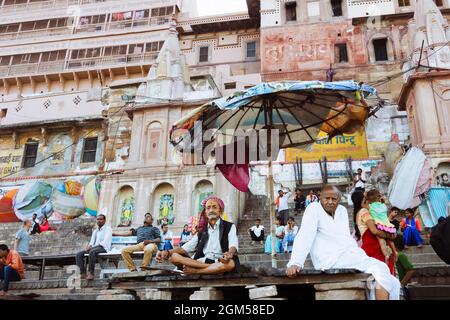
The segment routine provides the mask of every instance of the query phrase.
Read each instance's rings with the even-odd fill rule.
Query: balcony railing
[[[71,6],[75,6],[94,3],[106,2],[117,1],[121,0],[47,0],[49,1],[33,2],[21,4],[8,5],[0,6],[0,11],[3,15],[3,13],[12,13],[21,11],[50,9],[63,8]]]
[[[58,61],[34,63],[17,65],[4,66],[0,66],[0,77],[12,77],[28,75],[55,73],[81,70],[111,68],[115,67],[148,64],[154,63],[159,53],[145,53],[143,54],[135,54],[116,56],[92,58],[78,59],[66,61]]]
[[[161,17],[156,17],[132,21],[132,20],[117,21],[105,23],[91,24],[87,25],[69,26],[35,30],[31,30],[7,33],[0,34],[0,41],[8,41],[20,39],[24,39],[55,36],[60,35],[64,35],[88,33],[111,31],[116,30],[127,29],[127,31],[131,31],[135,28],[149,26],[155,26],[168,24],[171,20],[171,16],[165,16]]]

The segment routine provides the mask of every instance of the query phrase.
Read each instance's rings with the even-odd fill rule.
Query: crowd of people
[[[276,253],[292,253],[285,273],[291,278],[299,274],[309,253],[316,270],[351,268],[372,274],[378,285],[374,295],[378,299],[399,299],[400,287],[405,287],[412,277],[414,268],[403,251],[410,246],[422,246],[422,240],[420,236],[421,226],[412,209],[405,210],[406,217],[402,220],[398,220],[399,209],[394,207],[388,209],[380,193],[376,190],[365,191],[364,179],[359,172],[354,191],[351,196],[354,208],[354,234],[350,233],[347,209],[339,204],[341,200],[341,193],[336,187],[326,186],[316,194],[312,189],[307,196],[302,195],[301,189],[296,189],[294,197],[295,213],[303,212],[303,218],[300,229],[296,224],[295,217],[290,215],[288,200],[292,195],[290,191],[279,190],[276,200],[277,215],[276,220],[275,245]],[[130,273],[138,270],[132,258],[133,252],[143,251],[143,257],[139,270],[148,270],[153,258],[158,262],[168,261],[185,274],[217,274],[239,270],[238,252],[239,248],[236,226],[223,218],[225,205],[219,197],[212,196],[202,201],[203,208],[196,228],[184,225],[178,246],[174,245],[174,236],[167,223],[163,223],[160,228],[153,226],[153,216],[149,213],[145,214],[143,225],[119,235],[124,236],[136,236],[136,244],[121,249],[121,255]],[[21,256],[29,255],[29,236],[35,232],[42,231],[41,226],[47,220],[35,221],[34,217],[32,221],[25,221],[22,228],[17,232],[14,248],[10,250],[6,245],[0,245],[0,276],[3,281],[2,295],[8,291],[9,282],[21,280],[24,276]],[[107,223],[105,215],[97,215],[96,220],[97,226],[86,248],[76,255],[76,264],[80,269],[81,277],[89,280],[94,279],[95,264],[99,258],[99,254],[111,252],[113,231]],[[256,219],[255,225],[248,229],[252,244],[265,242],[264,252],[272,254],[272,237],[270,233],[266,234],[260,219]],[[88,261],[87,271],[85,264],[86,257]]]

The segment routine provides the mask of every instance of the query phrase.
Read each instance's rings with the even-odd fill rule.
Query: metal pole
[[[276,260],[276,252],[275,221],[275,205],[273,193],[273,178],[272,161],[270,157],[268,167],[268,187],[270,215],[270,225],[272,241],[272,268],[276,268],[277,265]]]

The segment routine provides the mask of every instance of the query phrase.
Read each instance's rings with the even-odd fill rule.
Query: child
[[[423,241],[420,235],[422,228],[419,219],[414,218],[414,211],[411,207],[405,210],[406,217],[402,220],[401,224],[404,234],[405,248],[408,248],[410,246],[418,246],[418,248],[422,247]]]
[[[370,213],[373,220],[376,225],[377,229],[392,234],[396,235],[396,230],[394,225],[390,223],[388,216],[388,209],[385,204],[380,202],[381,198],[380,192],[377,190],[372,190],[367,193],[367,199],[369,203],[370,209]],[[389,259],[392,253],[397,256],[396,248],[393,241],[380,238],[377,238],[379,242],[380,246],[382,252],[385,257],[385,261],[389,266]],[[392,251],[390,253],[389,247]]]
[[[287,253],[292,253],[293,243],[297,233],[298,233],[298,226],[295,226],[295,220],[293,217],[289,217],[288,222],[288,223],[284,228],[284,233],[283,244],[284,252]]]
[[[397,236],[394,241],[396,247],[398,251],[398,257],[396,263],[396,268],[399,279],[402,287],[405,300],[408,298],[408,293],[407,286],[414,274],[414,267],[406,256],[403,251],[405,247],[404,244],[404,240],[402,236]]]

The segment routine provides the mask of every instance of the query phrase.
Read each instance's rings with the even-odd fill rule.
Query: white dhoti
[[[384,263],[374,258],[368,257],[362,249],[358,248],[352,248],[341,255],[331,269],[355,269],[372,275],[377,283],[389,293],[389,300],[400,300],[400,295],[401,285],[398,279],[391,274],[388,266]]]

